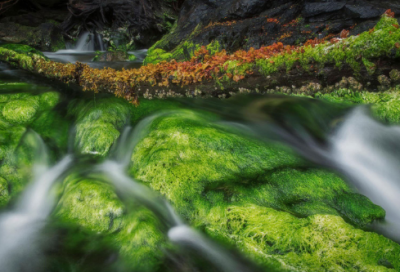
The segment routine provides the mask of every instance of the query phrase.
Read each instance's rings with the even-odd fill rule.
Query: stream
[[[161,241],[168,244],[159,252],[165,252],[167,266],[170,271],[266,271],[240,251],[220,239],[216,239],[203,230],[207,224],[197,222],[205,216],[199,208],[199,217],[191,223],[185,207],[175,206],[174,201],[168,198],[168,191],[161,187],[157,190],[136,177],[131,171],[132,165],[143,163],[135,160],[138,144],[148,145],[145,149],[151,149],[153,144],[145,137],[156,134],[153,130],[164,119],[172,118],[183,110],[194,111],[186,114],[212,116],[205,130],[215,126],[232,136],[269,143],[279,143],[292,150],[310,164],[330,170],[342,177],[351,189],[363,195],[386,211],[385,220],[377,220],[364,227],[367,231],[377,232],[395,241],[400,241],[400,214],[397,208],[400,204],[400,187],[398,166],[400,162],[400,127],[396,125],[388,126],[371,117],[368,109],[362,106],[352,107],[328,104],[305,98],[274,96],[258,96],[238,97],[226,100],[198,100],[188,99],[159,101],[145,110],[136,118],[135,108],[124,101],[105,94],[83,93],[12,68],[0,63],[0,95],[2,116],[0,124],[3,135],[0,140],[4,147],[1,158],[3,167],[0,176],[4,175],[6,166],[18,171],[18,181],[6,177],[10,202],[3,205],[0,216],[0,271],[14,272],[25,271],[57,271],[57,267],[74,262],[76,255],[68,253],[61,241],[70,246],[65,240],[56,238],[75,230],[75,226],[61,224],[63,213],[59,212],[66,199],[67,192],[79,184],[69,185],[70,180],[83,178],[96,179],[96,183],[104,184],[111,190],[101,194],[116,194],[111,199],[123,208],[113,208],[105,215],[100,213],[96,216],[110,219],[108,227],[100,232],[93,227],[88,238],[77,247],[84,247],[77,266],[65,271],[97,271],[96,260],[104,260],[101,271],[134,271],[115,261],[114,249],[100,250],[89,270],[79,265],[89,262],[94,251],[90,242],[95,241],[104,233],[115,235],[122,232],[122,227],[116,227],[121,217],[144,208],[152,213],[145,216],[155,218]],[[94,46],[78,42],[78,48],[44,54],[51,59],[62,62],[84,62],[95,68],[111,67],[116,69],[140,67],[147,50],[130,52],[137,56],[137,61],[116,63],[92,62]],[[20,115],[6,115],[8,109],[14,101],[29,103],[23,108],[17,105],[12,109]],[[228,186],[216,184],[216,194],[229,190]],[[169,137],[185,142],[185,136],[171,133]],[[196,125],[200,117],[193,117],[188,125]],[[81,191],[74,201],[84,202]],[[89,201],[96,202],[96,192]],[[215,150],[221,149],[220,144],[215,144]],[[145,176],[139,170],[136,176]],[[185,154],[181,153],[180,159],[184,160]],[[168,171],[158,168],[153,171]],[[143,101],[144,107],[150,103]]]

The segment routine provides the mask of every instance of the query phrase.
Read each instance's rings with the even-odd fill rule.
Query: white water
[[[1,271],[13,272],[28,271],[40,271],[40,267],[42,260],[42,249],[44,245],[41,233],[46,223],[46,219],[49,215],[53,207],[54,201],[54,197],[51,193],[51,188],[54,183],[68,168],[72,161],[72,156],[67,156],[54,166],[49,168],[40,175],[36,177],[24,192],[20,200],[14,209],[0,215],[0,265]],[[43,164],[38,167],[43,171]]]
[[[345,174],[355,186],[359,192],[367,196],[371,201],[385,209],[386,213],[386,223],[382,224],[377,223],[376,226],[380,231],[396,240],[400,240],[400,133],[400,126],[386,126],[369,117],[365,109],[360,107],[354,110],[343,123],[339,129],[330,139],[330,156],[339,171]]]

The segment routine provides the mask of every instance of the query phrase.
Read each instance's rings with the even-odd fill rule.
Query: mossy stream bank
[[[0,76],[0,131],[1,135],[0,204],[4,210],[12,206],[30,179],[35,149],[29,136],[31,129],[41,136],[50,150],[53,162],[72,150],[82,168],[89,168],[109,157],[113,146],[127,125],[134,126],[142,119],[162,110],[163,114],[156,115],[149,128],[142,131],[142,137],[134,149],[129,168],[129,175],[164,196],[186,222],[244,258],[253,263],[263,271],[400,271],[400,245],[372,231],[369,226],[372,222],[385,218],[385,211],[351,188],[336,174],[316,167],[300,158],[287,148],[275,143],[265,143],[229,129],[221,123],[218,115],[193,109],[178,102],[167,100],[142,100],[138,108],[124,100],[107,94],[88,95],[60,92],[49,85],[19,82],[3,71]],[[204,261],[193,252],[185,252],[170,243],[157,217],[135,201],[121,201],[114,188],[99,175],[84,175],[77,172],[68,175],[57,188],[58,202],[51,216],[51,232],[56,242],[48,251],[47,271],[219,271],[209,263]],[[395,88],[390,92],[372,93],[338,89],[329,94],[319,94],[321,99],[329,100],[345,107],[350,104],[371,104],[374,114],[384,122],[398,123],[400,116],[397,105],[399,89]]]

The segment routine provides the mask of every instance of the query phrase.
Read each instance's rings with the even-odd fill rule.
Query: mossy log
[[[118,71],[109,68],[101,70],[91,68],[83,63],[63,64],[50,61],[37,54],[26,55],[7,48],[0,48],[0,60],[41,75],[67,83],[77,84],[87,90],[98,92],[110,92],[136,104],[139,95],[146,98],[185,97],[228,97],[236,93],[248,92],[267,93],[273,92],[311,94],[331,91],[340,83],[343,77],[351,77],[351,88],[358,90],[366,89],[374,91],[387,89],[398,83],[396,79],[400,65],[398,61],[400,57],[400,28],[395,19],[384,15],[375,28],[358,36],[340,40],[337,39],[327,43],[314,40],[302,47],[285,47],[281,44],[259,50],[241,51],[234,55],[228,55],[223,51],[212,56],[206,48],[202,48],[190,61],[184,62],[171,61],[145,65],[138,69]]]

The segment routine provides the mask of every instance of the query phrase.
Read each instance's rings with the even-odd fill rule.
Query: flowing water
[[[48,155],[43,142],[37,134],[33,133],[38,150],[33,168],[35,175],[34,179],[27,187],[14,207],[10,210],[0,214],[0,239],[1,243],[0,250],[0,262],[2,271],[14,272],[23,271],[39,271],[44,257],[43,250],[46,247],[42,232],[46,224],[47,219],[54,206],[55,196],[51,191],[54,184],[67,170],[70,166],[72,162],[72,156],[67,156],[52,167],[47,167],[47,159]]]
[[[106,47],[103,42],[102,38],[100,34],[95,34],[88,32],[84,32],[79,38],[75,46],[71,48],[60,50],[56,52],[44,52],[45,56],[54,61],[64,63],[72,63],[79,62],[88,64],[90,67],[100,69],[107,67],[110,67],[117,70],[127,69],[138,68],[142,65],[143,61],[147,54],[147,50],[146,49],[131,51],[127,53],[136,56],[135,61],[111,62],[93,61],[93,59],[96,55],[96,51],[106,51]]]
[[[400,214],[397,209],[400,204],[400,174],[398,166],[400,162],[400,126],[387,126],[369,116],[368,111],[362,107],[332,107],[328,104],[312,102],[307,99],[299,98],[250,96],[224,101],[202,101],[184,100],[183,104],[209,112],[217,113],[224,121],[222,125],[239,135],[244,134],[266,141],[278,141],[287,145],[313,163],[334,170],[358,191],[386,210],[385,222],[375,222],[372,229],[400,242]],[[8,272],[31,271],[43,271],[44,264],[49,257],[45,250],[52,242],[43,237],[43,230],[53,218],[52,214],[56,206],[63,201],[57,191],[56,181],[63,180],[74,164],[81,166],[74,172],[83,176],[99,175],[100,179],[111,184],[122,201],[128,202],[133,199],[151,211],[161,223],[161,228],[166,238],[181,250],[190,252],[206,261],[211,267],[209,271],[259,271],[240,258],[225,245],[215,241],[189,225],[166,199],[157,192],[128,174],[128,170],[132,163],[132,155],[138,143],[145,138],[156,120],[175,113],[171,111],[150,114],[139,122],[132,124],[129,120],[113,121],[113,124],[122,123],[129,126],[121,125],[118,140],[111,148],[110,154],[105,158],[89,157],[75,150],[75,154],[71,155],[75,139],[71,136],[64,151],[57,151],[53,140],[48,133],[34,132],[35,128],[41,129],[40,125],[31,127],[23,139],[35,143],[34,165],[31,169],[33,176],[32,180],[11,204],[5,207],[0,216],[0,268]],[[79,107],[79,102],[102,106],[100,99],[87,94],[72,94],[69,89],[61,89],[47,82],[45,86],[33,84],[25,73],[2,65],[0,69],[0,90],[4,93],[15,93],[15,86],[7,83],[17,80],[30,83],[23,91],[41,94],[49,89],[59,91],[65,100],[50,112],[67,120],[71,114],[65,112],[64,108]],[[92,122],[102,118],[99,109],[89,113],[87,105],[84,109]],[[90,35],[85,33],[76,47],[85,50],[91,46],[86,43]],[[54,54],[70,62],[76,54],[59,52]],[[144,58],[146,51],[139,51],[137,59]],[[69,130],[78,135],[80,128],[78,124],[75,128]],[[61,127],[61,122],[56,122],[52,125]],[[97,138],[96,134],[90,141],[96,142]],[[78,115],[76,119],[80,120],[85,118]],[[86,52],[81,57],[89,57]],[[101,129],[111,129],[102,125]],[[117,104],[115,111],[122,105]],[[79,196],[76,201],[83,201]]]

